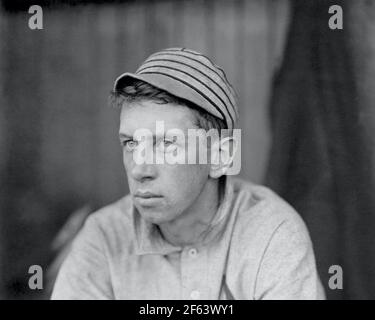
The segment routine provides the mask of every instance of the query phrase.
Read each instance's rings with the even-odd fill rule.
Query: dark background
[[[373,192],[375,112],[373,108],[375,77],[375,9],[373,0],[345,1],[314,0],[298,1],[277,0],[105,1],[3,1],[0,10],[0,285],[0,299],[47,299],[64,246],[72,237],[86,214],[124,195],[128,191],[117,134],[119,112],[107,106],[107,98],[115,77],[126,71],[133,71],[151,53],[166,47],[184,46],[206,54],[224,69],[239,95],[242,133],[242,177],[270,186],[295,206],[308,225],[314,245],[319,271],[328,296],[333,299],[375,299],[374,207]],[[35,263],[50,271],[45,279],[45,290],[33,291],[28,288],[28,268]],[[344,13],[344,30],[328,29],[328,7],[333,4],[343,5]],[[328,289],[328,267],[339,264],[344,269],[344,290]],[[43,30],[29,30],[29,5],[40,4],[43,9]],[[58,233],[67,221],[62,233]]]

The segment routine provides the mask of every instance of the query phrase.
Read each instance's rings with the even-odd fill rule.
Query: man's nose
[[[132,178],[140,182],[142,182],[146,180],[151,180],[155,179],[157,175],[157,171],[155,167],[155,166],[156,165],[143,163],[144,164],[135,164],[135,162],[131,170],[131,174]]]

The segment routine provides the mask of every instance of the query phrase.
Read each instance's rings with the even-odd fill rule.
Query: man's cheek
[[[130,159],[128,154],[125,151],[123,154],[123,165],[127,173],[130,169],[131,159]]]
[[[132,182],[131,173],[131,169],[129,163],[124,161],[123,164],[125,172],[126,178],[130,189],[131,191]]]

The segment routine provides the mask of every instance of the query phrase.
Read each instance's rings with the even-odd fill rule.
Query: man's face
[[[145,100],[124,105],[121,110],[120,121],[120,139],[123,146],[123,160],[128,179],[129,189],[136,207],[144,219],[157,224],[171,222],[182,214],[188,214],[197,203],[201,203],[204,196],[204,188],[209,176],[210,166],[206,164],[173,164],[165,163],[161,164],[149,163],[138,164],[134,161],[133,154],[139,142],[133,140],[135,132],[140,129],[150,130],[154,136],[154,144],[156,148],[162,144],[171,142],[164,140],[164,136],[159,136],[156,127],[156,121],[163,121],[165,133],[170,129],[181,129],[187,135],[188,129],[195,128],[193,112],[186,107],[173,104],[159,104],[155,102]]]

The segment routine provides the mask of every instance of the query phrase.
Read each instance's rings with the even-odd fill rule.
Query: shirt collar
[[[163,238],[163,237],[158,226],[143,219],[134,205],[132,207],[133,225],[135,236],[135,251],[137,255],[154,254],[166,255],[172,253],[181,251],[182,247],[173,245]],[[205,245],[221,234],[224,229],[226,218],[229,214],[233,197],[233,188],[231,180],[228,176],[226,176],[225,183],[224,196],[216,213],[209,226],[205,232],[202,243],[197,244],[198,246]]]
[[[165,255],[182,250],[182,247],[175,246],[170,243],[164,239],[162,235],[158,226],[143,219],[133,204],[133,216],[134,228],[136,244],[136,254],[140,255],[149,254],[158,254]]]

